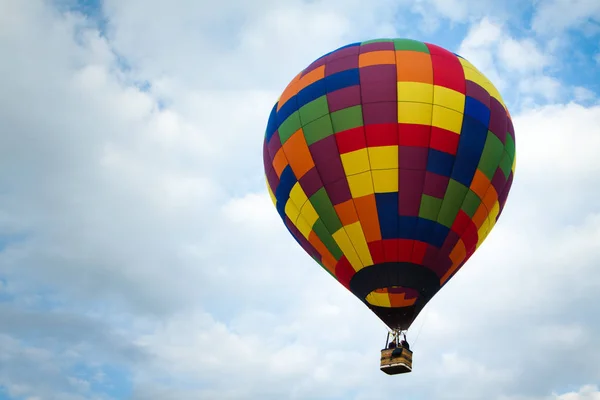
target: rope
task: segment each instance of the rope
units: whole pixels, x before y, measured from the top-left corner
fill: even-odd
[[[428,314],[429,308],[427,308],[424,313],[423,316],[423,318],[416,336],[415,340],[413,343],[413,349],[415,344],[416,344],[419,337],[424,324],[427,316]]]

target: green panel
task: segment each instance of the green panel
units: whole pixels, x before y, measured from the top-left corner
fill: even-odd
[[[504,151],[502,159],[499,166],[503,172],[507,180],[509,176],[512,168],[513,161],[510,157],[506,151]]]
[[[319,217],[323,222],[329,232],[332,233],[337,232],[343,226],[327,193],[325,188],[321,188],[314,194],[310,197],[310,201],[317,213]]]
[[[461,208],[469,217],[473,218],[473,217],[482,201],[473,191],[469,190],[466,195]]]
[[[428,47],[422,42],[409,39],[394,39],[393,41],[395,45],[395,50],[407,50],[427,53],[430,54]]]
[[[350,107],[331,113],[331,119],[333,124],[333,128],[335,133],[358,127],[363,126],[363,121],[362,106],[360,105]]]
[[[320,219],[314,223],[313,229],[315,233],[335,258],[337,260],[341,259],[343,253],[327,229]]]
[[[469,188],[450,178],[448,185],[442,204],[438,218],[438,222],[445,226],[450,228],[453,224],[457,214],[463,204],[466,194],[470,191]]]
[[[497,169],[502,157],[504,150],[504,146],[499,138],[490,131],[488,131],[486,142],[479,162],[478,169],[491,181]]]
[[[300,112],[296,111],[287,118],[278,128],[281,144],[285,143],[295,132],[299,130],[302,126],[300,119],[299,113]]]
[[[329,136],[333,135],[334,132],[329,115],[326,115],[313,121],[302,127],[306,141],[309,146],[314,143]]]
[[[436,221],[442,203],[442,199],[438,198],[424,194],[423,193],[419,210],[419,217],[428,219],[434,221]]]
[[[381,38],[379,39],[374,39],[361,42],[361,45],[364,45],[374,43],[380,43],[384,42],[387,43],[395,41],[393,39],[385,38]]]
[[[509,156],[511,161],[511,165],[514,159],[515,153],[515,143],[512,137],[508,133],[506,137],[506,142],[505,149]]]
[[[330,113],[329,112],[329,109],[326,94],[308,103],[299,109],[300,118],[302,125],[306,125],[311,122]]]

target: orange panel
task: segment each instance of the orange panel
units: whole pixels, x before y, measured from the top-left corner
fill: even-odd
[[[355,198],[354,202],[365,236],[367,242],[371,242],[381,240],[381,235],[376,202],[374,193],[369,195]]]
[[[477,228],[479,230],[486,219],[489,213],[489,212],[484,203],[481,203],[473,217],[473,222]]]
[[[429,54],[415,51],[396,51],[396,58],[397,78],[398,82],[408,81],[409,82],[419,82],[433,84],[433,73],[431,57]]]
[[[302,74],[299,72],[287,86],[284,90],[278,101],[277,107],[277,111],[291,98],[298,93],[298,83]]]
[[[492,210],[494,205],[498,199],[498,195],[494,187],[490,186],[483,199],[483,202],[486,206],[488,210]]]
[[[487,191],[491,184],[491,182],[480,170],[476,170],[473,180],[471,184],[470,188],[479,198],[483,200]]]
[[[288,161],[297,179],[301,178],[303,176],[311,169],[315,166],[314,162],[305,139],[302,129],[298,129],[283,145],[283,149],[286,155]]]
[[[354,204],[353,200],[351,199],[342,203],[341,203],[334,206],[335,210],[343,225],[346,226],[356,222],[359,220]]]
[[[363,67],[376,65],[387,64],[396,64],[395,50],[383,50],[381,51],[376,51],[364,53],[359,55],[359,67]]]
[[[281,177],[281,175],[284,169],[288,166],[288,162],[285,154],[283,150],[283,148],[280,148],[275,155],[273,159],[273,165],[274,169],[278,176],[279,177]]]
[[[313,83],[324,78],[325,76],[325,65],[323,65],[317,68],[316,68],[305,75],[299,80],[297,90],[299,91],[303,89]]]

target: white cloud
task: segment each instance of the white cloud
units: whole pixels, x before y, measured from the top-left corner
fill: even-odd
[[[78,364],[117,364],[133,373],[133,399],[260,398],[382,399],[400,391],[433,399],[540,398],[569,384],[580,386],[597,381],[599,325],[588,317],[600,287],[596,272],[600,226],[594,186],[600,109],[573,104],[538,107],[516,115],[518,166],[514,189],[500,223],[470,262],[431,303],[408,335],[415,350],[415,369],[412,375],[390,379],[377,369],[385,329],[373,314],[307,256],[287,233],[265,192],[260,142],[270,107],[283,85],[311,59],[348,40],[394,33],[392,0],[370,5],[358,1],[292,2],[284,4],[266,1],[204,4],[193,2],[107,2],[108,37],[100,37],[81,16],[56,14],[40,2],[7,1],[0,25],[0,48],[5,52],[0,69],[0,118],[2,122],[0,217],[2,231],[23,236],[0,253],[3,303],[0,314],[0,383],[16,396],[65,399],[94,398],[89,380],[72,372]],[[530,80],[518,87],[530,94],[558,90],[557,83],[534,73],[549,62],[533,42],[504,36],[503,25],[484,19],[473,28],[460,49],[495,83],[506,88],[503,69],[511,69]],[[465,10],[437,1],[438,8],[460,19]],[[115,52],[132,65],[131,71],[121,71]],[[555,366],[559,360],[571,367],[557,376]],[[141,90],[132,82],[149,80],[149,91]],[[511,58],[526,53],[531,59]],[[97,367],[93,376],[104,376]]]
[[[533,29],[541,33],[556,35],[567,29],[574,28],[584,28],[589,25],[593,25],[593,21],[600,22],[600,3],[594,0],[577,0],[573,1],[567,0],[551,0],[553,1],[541,2],[535,12],[532,24]]]

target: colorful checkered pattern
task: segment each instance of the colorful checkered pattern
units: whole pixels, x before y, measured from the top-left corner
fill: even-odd
[[[435,45],[406,39],[382,39],[347,45],[319,58],[294,78],[285,90],[271,112],[264,141],[264,165],[270,195],[287,228],[307,253],[341,283],[350,289],[350,282],[357,272],[377,264],[393,262],[408,262],[428,268],[438,276],[441,287],[469,258],[485,239],[501,214],[512,183],[515,165],[515,136],[510,115],[499,93],[489,80],[465,59]],[[419,289],[391,285],[374,290],[361,300],[372,306],[391,308],[411,307],[419,297]]]

